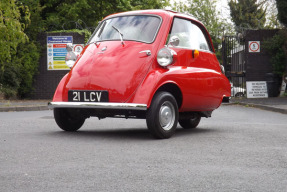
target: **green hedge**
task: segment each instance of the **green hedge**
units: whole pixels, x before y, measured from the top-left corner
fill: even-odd
[[[287,47],[287,30],[283,30],[285,29],[281,30],[273,36],[274,37],[268,39],[263,42],[263,48],[266,49],[271,57],[271,59],[270,61],[272,65],[273,73],[279,75],[281,79],[284,72],[285,74],[287,55],[286,57]]]

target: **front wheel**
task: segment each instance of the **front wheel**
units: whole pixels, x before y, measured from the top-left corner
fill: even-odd
[[[68,109],[56,108],[54,110],[54,117],[57,124],[62,130],[69,131],[71,132],[76,131],[84,124],[85,120],[85,118],[79,117],[76,116],[75,113],[71,113]]]
[[[153,99],[150,107],[148,111],[147,112],[147,118],[146,120],[148,128],[153,136],[157,137],[155,138],[163,139],[171,137],[174,133],[175,132],[178,120],[178,106],[174,96],[167,92],[160,92],[155,95]]]

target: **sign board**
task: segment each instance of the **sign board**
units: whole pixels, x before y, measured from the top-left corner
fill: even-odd
[[[82,51],[84,48],[84,44],[74,44],[73,47],[74,47],[73,50],[77,56],[78,55],[82,52]]]
[[[281,85],[280,96],[284,96],[286,88],[286,84],[287,76],[285,77],[283,77],[282,84]],[[286,81],[285,79],[286,77]]]
[[[247,88],[247,98],[268,98],[267,84],[266,81],[250,81],[248,82],[248,81],[246,82]]]
[[[47,36],[47,69],[50,70],[70,70],[70,69],[65,63],[65,57],[67,52],[66,47],[67,43],[73,43],[73,37],[71,36]]]
[[[260,51],[260,41],[249,41],[248,45],[249,47],[249,52],[250,52],[257,53],[255,52],[259,53]]]

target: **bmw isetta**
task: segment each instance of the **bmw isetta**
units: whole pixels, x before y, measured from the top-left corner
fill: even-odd
[[[69,46],[67,46],[68,53],[66,57],[66,62],[71,68],[70,72],[63,77],[56,90],[52,101],[47,105],[54,110],[54,118],[59,127],[66,131],[77,131],[89,117],[96,117],[100,119],[108,117],[137,118],[146,119],[147,126],[151,134],[157,138],[168,138],[173,135],[177,127],[178,121],[182,128],[191,129],[197,127],[202,117],[211,117],[212,112],[219,107],[224,100],[230,98],[230,83],[224,74],[223,69],[215,56],[214,49],[210,36],[203,24],[191,16],[171,11],[161,10],[146,10],[142,11],[134,11],[110,15],[102,20],[95,30],[81,54],[77,56],[72,52]]]

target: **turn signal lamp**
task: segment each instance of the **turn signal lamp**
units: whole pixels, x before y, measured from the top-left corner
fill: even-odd
[[[199,55],[199,51],[197,50],[193,50],[192,52],[192,56],[194,59],[198,57]]]

